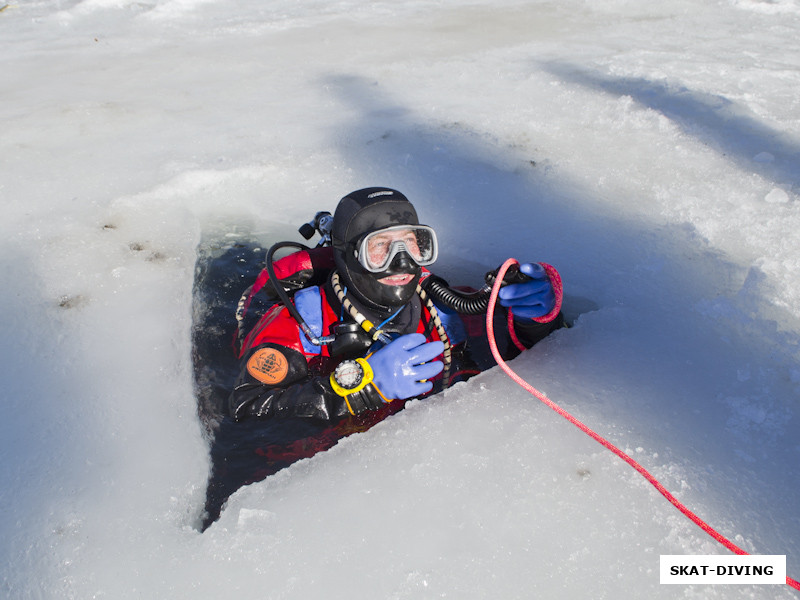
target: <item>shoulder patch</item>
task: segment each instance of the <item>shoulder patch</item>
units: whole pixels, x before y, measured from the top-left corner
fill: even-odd
[[[288,361],[285,355],[275,348],[263,348],[256,351],[247,361],[246,368],[249,374],[260,382],[271,385],[281,383],[286,377],[288,373],[289,367]]]

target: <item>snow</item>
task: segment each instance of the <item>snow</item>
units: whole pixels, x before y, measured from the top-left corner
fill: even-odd
[[[351,190],[370,185],[396,186],[414,201],[424,221],[436,227],[442,247],[437,272],[468,285],[509,256],[554,264],[563,276],[570,306],[584,309],[575,322],[511,363],[514,369],[564,408],[630,453],[711,525],[753,554],[786,554],[788,575],[800,576],[799,437],[800,235],[800,61],[798,0],[596,0],[415,0],[404,3],[302,0],[215,2],[200,0],[10,0],[0,13],[2,254],[2,399],[0,484],[1,592],[8,598],[796,598],[787,586],[660,586],[659,555],[726,553],[632,470],[494,369],[427,401],[419,402],[363,433],[234,494],[217,524],[198,532],[210,461],[192,385],[191,294],[197,248],[203,236],[298,239],[295,228]]]

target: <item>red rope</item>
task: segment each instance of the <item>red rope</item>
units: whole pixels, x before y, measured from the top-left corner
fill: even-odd
[[[514,372],[501,357],[498,351],[494,334],[493,319],[499,289],[506,272],[511,265],[519,263],[511,257],[503,265],[498,272],[487,310],[486,326],[489,343],[493,355],[499,366],[513,380],[553,410],[627,463],[639,473],[682,513],[708,534],[728,549],[738,555],[744,555],[748,553],[723,536],[676,498],[651,474],[638,462],[556,404]],[[800,590],[800,583],[787,576],[786,583],[796,589]]]

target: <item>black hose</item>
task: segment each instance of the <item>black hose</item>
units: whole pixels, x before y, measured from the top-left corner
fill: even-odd
[[[296,248],[300,250],[309,250],[308,247],[300,243],[288,241],[275,243],[267,252],[266,261],[266,267],[269,277],[269,281],[273,286],[281,302],[285,306],[307,336],[312,335],[311,330],[290,299],[286,291],[275,274],[273,263],[273,255],[277,250],[288,247]]]
[[[489,300],[497,274],[497,270],[486,273],[484,287],[474,292],[464,292],[450,287],[444,279],[434,275],[429,276],[420,285],[435,302],[450,308],[461,314],[470,315],[476,315],[485,314],[488,308]],[[503,279],[503,286],[512,283],[518,283],[530,280],[528,276],[524,274],[514,264],[514,268],[509,268]]]
[[[486,314],[488,306],[491,289],[484,288],[476,292],[464,292],[449,287],[445,280],[432,274],[420,284],[434,302],[452,309],[461,314],[472,315]]]

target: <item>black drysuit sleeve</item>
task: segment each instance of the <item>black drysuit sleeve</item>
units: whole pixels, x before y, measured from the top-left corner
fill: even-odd
[[[518,338],[528,349],[557,329],[564,327],[565,324],[563,314],[559,313],[556,318],[549,322],[545,323],[540,323],[530,319],[514,319],[513,324],[514,330]],[[502,314],[507,314],[504,310]]]
[[[271,343],[258,345],[244,357],[242,369],[229,399],[229,413],[237,421],[250,417],[265,418],[282,418],[295,417],[322,420],[332,420],[350,413],[346,400],[334,392],[330,384],[329,375],[315,375],[310,373],[305,357],[295,350]],[[384,402],[372,387],[368,387],[359,392],[348,396],[351,411],[356,414],[368,409],[378,408]]]
[[[564,326],[564,317],[560,314],[553,320],[546,323],[539,323],[530,319],[514,319],[513,326],[518,341],[526,348],[530,348],[556,330]],[[482,372],[495,366],[496,362],[491,352],[486,330],[481,326],[481,334],[469,336],[463,355],[466,365],[474,365]],[[508,328],[508,314],[506,310],[499,306],[493,320],[495,339],[499,353],[504,360],[511,360],[522,352],[513,341]]]
[[[355,394],[348,395],[347,400],[334,392],[330,384],[329,374],[311,374],[306,358],[298,351],[273,343],[267,343],[258,346],[248,352],[242,361],[243,367],[228,401],[229,413],[237,422],[247,418],[283,418],[296,417],[327,421],[381,407],[385,403],[373,386],[369,385]],[[530,347],[564,324],[560,314],[553,322],[542,324],[529,320],[514,322],[516,336],[526,347]],[[498,335],[498,346],[502,356],[508,360],[519,354],[519,350],[511,343],[508,331],[505,311],[499,311],[495,318],[495,330]],[[471,339],[466,350],[483,371],[494,365],[485,335],[476,340]]]

